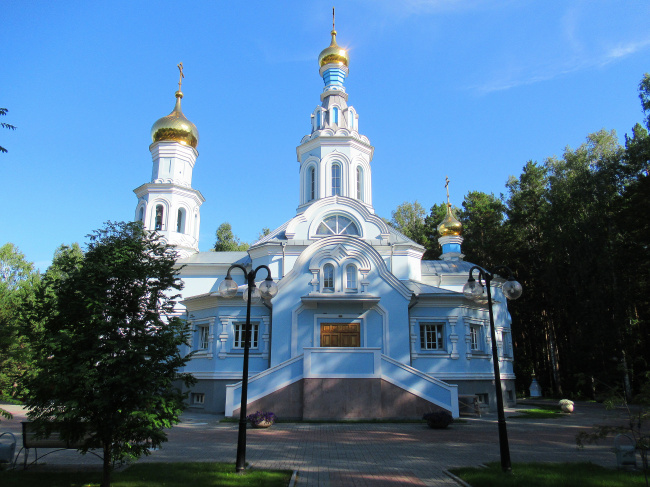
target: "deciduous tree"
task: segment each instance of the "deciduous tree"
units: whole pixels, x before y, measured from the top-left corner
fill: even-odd
[[[184,396],[176,385],[180,381],[188,385],[192,382],[191,376],[177,372],[190,358],[180,356],[179,346],[187,342],[186,324],[174,314],[174,304],[182,284],[176,275],[174,249],[161,242],[156,234],[144,231],[140,223],[109,223],[104,228],[91,234],[83,260],[70,251],[61,252],[57,261],[57,276],[52,275],[50,284],[53,297],[50,313],[44,317],[43,328],[36,341],[39,371],[29,382],[28,416],[45,434],[54,422],[61,426],[63,437],[73,441],[83,439],[82,453],[91,448],[101,448],[104,454],[103,487],[110,486],[113,462],[129,457],[139,457],[166,440],[165,429],[178,422],[183,406]]]
[[[227,222],[223,222],[218,228],[216,232],[216,241],[213,250],[216,251],[243,251],[248,249],[249,245],[246,243],[242,243],[233,233],[231,224]]]

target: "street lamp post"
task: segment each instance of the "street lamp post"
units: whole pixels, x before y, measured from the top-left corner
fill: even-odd
[[[239,474],[244,471],[245,467],[246,443],[246,423],[248,378],[249,362],[249,353],[251,333],[251,325],[250,321],[251,307],[252,300],[260,295],[264,298],[270,299],[276,295],[278,291],[277,285],[272,279],[270,269],[265,265],[261,265],[248,273],[244,266],[237,264],[232,264],[228,270],[226,277],[219,286],[219,294],[225,298],[232,298],[237,294],[238,284],[232,280],[231,271],[235,268],[242,270],[247,281],[247,304],[246,321],[244,331],[244,355],[240,410],[236,466],[236,470]],[[256,287],[255,280],[257,273],[261,269],[267,270],[267,278],[259,285],[259,292]]]
[[[498,266],[492,273],[478,266],[473,266],[469,272],[469,278],[463,289],[465,296],[477,302],[487,302],[490,323],[493,361],[496,392],[501,465],[503,472],[511,472],[511,463],[504,409],[497,348],[490,284],[495,275],[504,271],[508,272],[508,279],[503,285],[502,289],[506,298],[511,300],[519,298],[522,293],[522,285],[514,279],[513,273],[507,266]],[[473,276],[473,270],[478,270],[478,283]],[[483,287],[482,281],[486,284]]]

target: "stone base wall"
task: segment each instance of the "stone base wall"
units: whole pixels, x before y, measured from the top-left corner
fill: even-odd
[[[304,379],[248,404],[247,412],[252,413],[256,411],[271,411],[283,419],[418,419],[425,413],[444,409],[388,382],[381,379],[348,379],[329,378],[325,379]],[[238,418],[240,409],[235,409],[233,416]]]

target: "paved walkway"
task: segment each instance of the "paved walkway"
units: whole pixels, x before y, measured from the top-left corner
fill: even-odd
[[[249,429],[247,435],[247,462],[254,468],[278,468],[298,471],[298,486],[362,486],[385,487],[399,485],[450,487],[458,485],[442,471],[457,466],[470,466],[499,461],[498,432],[495,413],[478,418],[467,418],[465,423],[452,425],[446,430],[432,430],[424,424],[408,423],[353,424],[331,423],[279,423],[268,429]],[[575,435],[596,423],[621,420],[621,413],[605,411],[600,405],[579,403],[573,415],[551,420],[510,419],[507,424],[512,461],[567,462],[588,461],[609,467],[615,467],[615,455],[611,452],[612,440],[598,446],[588,446],[581,450],[575,447]],[[173,461],[208,461],[235,462],[238,423],[220,423],[218,416],[189,412],[184,414],[183,421],[169,432],[169,441],[162,448],[140,462]],[[49,455],[45,460],[49,465],[82,465],[99,464],[99,460],[90,455],[82,456],[72,450]],[[25,419],[21,408],[10,407],[15,414],[14,419],[0,423],[0,431],[20,432],[20,421]],[[514,416],[514,410],[507,410],[507,416]]]

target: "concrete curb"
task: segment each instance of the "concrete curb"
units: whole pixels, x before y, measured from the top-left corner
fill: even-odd
[[[442,472],[448,476],[454,481],[458,484],[464,487],[472,487],[472,486],[453,474],[449,471],[446,469],[442,469]]]
[[[294,470],[291,477],[288,487],[295,487],[297,483],[298,471],[299,470]]]

